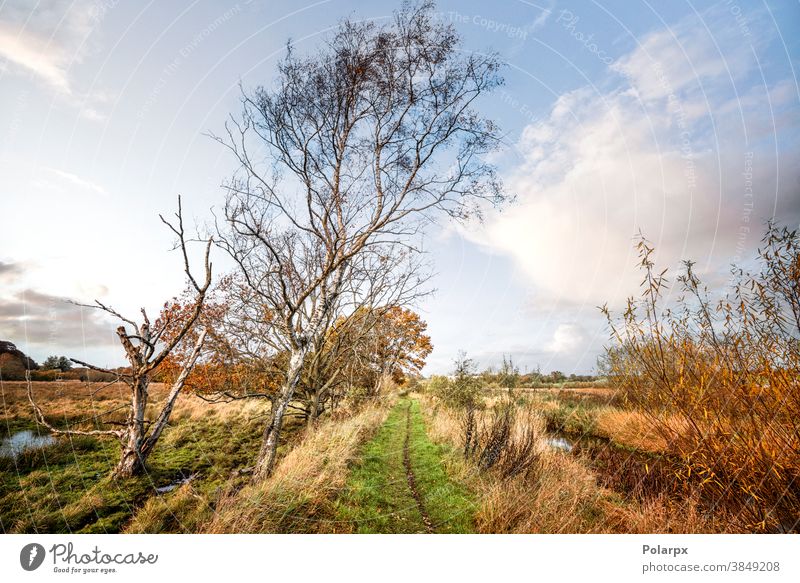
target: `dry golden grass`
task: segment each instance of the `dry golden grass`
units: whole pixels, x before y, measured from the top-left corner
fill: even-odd
[[[180,487],[174,492],[167,496],[153,496],[140,508],[136,512],[123,532],[130,534],[161,533],[165,532],[176,533],[192,533],[197,532],[198,528],[210,518],[212,511],[210,500],[205,496],[194,489],[190,482]]]
[[[622,498],[615,493],[598,485],[596,476],[580,457],[574,457],[553,449],[544,443],[545,432],[540,432],[542,442],[538,469],[529,475],[503,480],[494,472],[480,472],[459,454],[463,439],[461,422],[452,411],[441,406],[434,400],[424,396],[419,398],[422,403],[432,439],[455,446],[457,452],[447,460],[447,469],[456,474],[476,492],[478,506],[475,517],[476,531],[483,533],[613,533],[718,532],[723,527],[712,523],[698,512],[695,500],[679,505],[663,498],[652,499],[642,504]],[[543,428],[544,418],[533,421]],[[635,422],[626,419],[624,426],[628,427]]]
[[[635,534],[665,533],[678,534],[703,534],[726,533],[731,534],[747,532],[738,526],[736,520],[719,514],[712,516],[701,511],[702,505],[695,496],[683,501],[676,501],[662,496],[634,505],[607,504],[606,517],[611,531]]]
[[[606,400],[612,399],[616,391],[613,387],[604,386],[600,387],[583,387],[575,388],[563,387],[539,389],[535,390],[545,393],[551,393],[562,394],[560,393],[571,394],[581,396],[591,396]]]
[[[602,509],[596,502],[607,494],[595,486],[593,474],[576,460],[550,449],[544,441],[544,419],[539,416],[538,421],[541,431],[539,468],[530,477],[519,476],[510,480],[503,480],[490,472],[479,473],[474,466],[461,458],[449,460],[449,469],[460,473],[477,493],[478,505],[475,521],[477,531],[483,533],[566,533],[602,531],[602,521],[595,515]],[[461,422],[452,412],[423,397],[431,436],[435,441],[446,442],[458,447],[463,439]]]
[[[210,404],[191,393],[187,393],[180,397],[172,413],[171,420],[176,422],[188,419],[205,419],[209,418],[225,422],[238,418],[251,418],[264,417],[269,411],[269,402],[264,399],[250,399]]]
[[[596,487],[592,473],[575,460],[559,453],[548,453],[543,455],[536,475],[528,478],[520,477],[505,481],[487,479],[481,498],[481,503],[476,516],[476,528],[483,533],[572,533],[603,532],[607,530],[601,503],[608,494]]]
[[[104,383],[86,383],[78,381],[65,381],[63,382],[32,382],[32,390],[34,397],[43,407],[48,415],[70,418],[82,417],[111,410],[129,400],[129,388],[121,382],[108,385]],[[27,386],[25,382],[5,381],[0,384],[3,406],[2,415],[7,418],[18,417],[32,417],[32,411],[27,395]],[[154,383],[151,388],[154,396],[165,397],[167,389],[162,385]]]
[[[87,426],[106,421],[121,421],[126,414],[130,401],[130,389],[123,383],[89,383],[78,381],[32,382],[32,391],[35,399],[43,409],[46,416],[57,423],[61,420],[71,423],[78,421]],[[240,417],[255,417],[265,414],[269,408],[268,401],[258,399],[211,404],[188,392],[183,392],[179,398],[171,415],[172,424],[183,420],[215,418],[221,422]],[[27,386],[25,382],[0,382],[1,409],[0,418],[33,418],[32,410],[27,395]],[[162,383],[150,383],[150,399],[147,410],[148,415],[157,413],[167,395],[169,387]]]
[[[351,462],[356,458],[360,447],[386,419],[391,403],[385,402],[368,406],[349,416],[341,413],[321,421],[317,426],[309,427],[296,446],[278,463],[272,476],[259,484],[251,484],[223,496],[213,517],[201,527],[202,532],[219,533],[333,532],[340,530],[332,519],[331,506],[336,495],[345,485]]]
[[[603,407],[597,411],[595,421],[597,434],[611,439],[617,443],[640,450],[657,453],[668,451],[669,445],[663,435],[654,430],[645,415],[637,411],[620,409],[612,407]]]

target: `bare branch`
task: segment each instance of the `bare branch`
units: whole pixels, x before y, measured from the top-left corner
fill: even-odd
[[[120,437],[123,431],[117,430],[83,430],[71,429],[63,430],[55,427],[47,421],[42,410],[33,398],[32,385],[30,375],[30,371],[26,371],[26,377],[27,395],[30,403],[33,408],[37,423],[47,428],[51,433],[59,435],[72,435],[95,436],[109,436]]]

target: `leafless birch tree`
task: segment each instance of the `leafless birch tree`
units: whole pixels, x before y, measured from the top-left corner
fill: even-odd
[[[181,208],[181,202],[179,197],[175,225],[160,217],[178,238],[176,248],[180,249],[192,299],[189,316],[185,318],[175,332],[169,318],[161,318],[152,324],[144,308],[141,309],[142,322],[137,322],[122,315],[112,308],[98,301],[89,307],[100,309],[121,322],[116,332],[129,364],[123,371],[113,371],[74,359],[70,360],[90,369],[114,375],[130,387],[131,398],[127,416],[119,429],[96,429],[86,430],[74,428],[60,429],[51,424],[34,398],[29,375],[27,384],[29,401],[33,407],[36,420],[55,434],[74,435],[110,436],[118,439],[122,447],[120,458],[112,474],[116,479],[136,476],[144,471],[146,461],[155,446],[168,422],[176,401],[198,359],[206,337],[206,330],[200,331],[188,356],[181,364],[180,369],[156,418],[152,421],[145,418],[149,399],[149,385],[154,372],[188,334],[200,316],[211,281],[212,272],[209,257],[212,240],[206,242],[204,260],[204,279],[199,281],[193,276],[190,266]]]
[[[345,20],[325,45],[308,57],[299,57],[291,44],[272,87],[243,92],[243,113],[226,125],[227,134],[216,139],[233,153],[241,167],[226,184],[227,194],[224,215],[218,223],[219,244],[232,256],[250,289],[268,306],[273,318],[274,332],[289,349],[285,383],[274,403],[271,418],[265,428],[255,474],[257,480],[271,473],[283,421],[308,356],[317,351],[328,327],[339,311],[345,289],[359,290],[354,281],[365,282],[409,265],[392,261],[400,253],[418,253],[423,227],[441,213],[462,219],[480,211],[481,201],[502,202],[503,192],[493,168],[483,157],[499,143],[498,127],[476,111],[476,99],[500,85],[499,62],[495,54],[466,54],[453,27],[437,19],[432,2],[405,5],[386,26]]]

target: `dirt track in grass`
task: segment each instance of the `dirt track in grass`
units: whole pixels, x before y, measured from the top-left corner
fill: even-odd
[[[460,533],[473,531],[474,504],[470,493],[446,473],[442,458],[446,452],[443,446],[434,444],[428,437],[417,401],[405,399],[395,406],[384,424],[373,439],[364,446],[360,459],[351,473],[347,486],[337,502],[337,519],[352,526],[352,532],[369,533]]]
[[[409,404],[406,413],[406,432],[403,455],[403,461],[406,472],[407,482],[410,490],[417,504],[420,515],[428,533],[434,533],[433,525],[422,498],[417,487],[415,475],[411,462],[410,452],[411,416],[411,404]]]

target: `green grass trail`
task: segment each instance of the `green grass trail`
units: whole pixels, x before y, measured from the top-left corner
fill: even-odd
[[[353,522],[355,531],[361,533],[464,533],[473,531],[472,518],[474,505],[467,490],[449,478],[442,463],[443,456],[449,452],[444,446],[436,445],[428,438],[418,403],[407,398],[396,405],[375,437],[364,446],[361,459],[349,476],[347,487],[337,502],[337,520]]]

